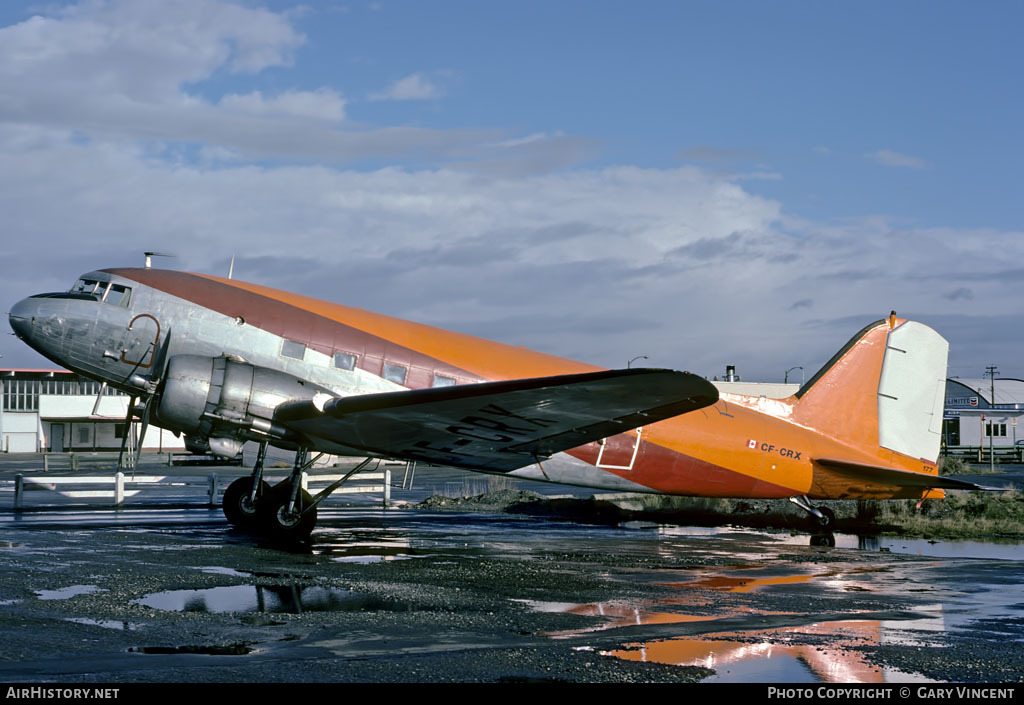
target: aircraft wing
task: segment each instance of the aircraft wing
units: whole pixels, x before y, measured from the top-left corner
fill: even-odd
[[[552,454],[713,404],[718,398],[717,389],[708,381],[691,373],[654,369],[628,369],[335,398],[328,400],[286,402],[277,408],[274,421],[310,439],[312,447],[340,454],[348,450],[384,457],[415,460],[480,470],[507,471],[537,462]]]

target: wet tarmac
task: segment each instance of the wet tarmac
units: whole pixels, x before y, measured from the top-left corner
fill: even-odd
[[[636,681],[894,682],[933,681],[1015,682],[1024,680],[1024,549],[1018,544],[867,539],[837,534],[835,548],[812,546],[808,535],[735,529],[709,529],[635,524],[612,527],[500,514],[434,512],[364,507],[326,507],[309,546],[274,546],[230,528],[216,509],[145,508],[0,514],[0,682],[509,681],[629,682]]]

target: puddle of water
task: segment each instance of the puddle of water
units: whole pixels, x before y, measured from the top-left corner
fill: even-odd
[[[124,631],[135,631],[143,625],[124,621],[110,620],[99,620],[84,618],[67,618],[66,621],[92,626],[96,626],[109,629]]]
[[[746,632],[712,632],[700,637],[658,639],[639,644],[627,644],[621,649],[601,651],[602,655],[623,659],[686,666],[700,666],[715,670],[717,674],[707,682],[842,682],[857,683],[906,682],[918,678],[868,663],[857,650],[859,646],[897,643],[934,646],[921,632],[943,632],[941,607],[935,616],[906,621],[871,621],[845,620]],[[545,634],[552,639],[568,638],[627,626],[711,622],[744,614],[782,614],[777,612],[763,613],[747,608],[702,615],[654,611],[627,604],[603,603],[583,604],[516,600],[535,610],[606,618],[599,623],[585,628]],[[715,588],[716,575],[683,586],[745,591],[753,588],[746,582],[723,581]],[[753,579],[760,584],[778,584],[778,577]],[[817,576],[794,576],[809,579]],[[576,649],[593,649],[582,645]]]
[[[206,573],[229,576],[232,577],[249,577],[251,572],[240,571],[232,568],[215,566],[200,566],[193,569]]]
[[[394,610],[398,608],[396,604],[349,590],[317,586],[272,586],[238,585],[204,589],[167,591],[149,595],[136,601],[137,604],[166,611],[216,613],[290,613],[377,610]]]
[[[62,600],[71,598],[80,595],[90,594],[98,592],[105,592],[106,590],[94,585],[75,585],[55,590],[40,590],[34,591],[40,600]]]
[[[658,640],[600,653],[622,659],[685,666],[701,666],[715,670],[717,674],[704,682],[816,682],[839,683],[883,683],[894,677],[894,673],[869,663],[854,649],[859,645],[880,643],[882,636],[882,623],[869,621],[837,621],[771,630],[712,634],[705,637]]]
[[[175,655],[182,654],[228,656],[245,655],[252,653],[253,649],[243,644],[234,644],[230,645],[193,645],[173,647],[156,646],[142,647],[132,647],[127,650],[131,653],[166,655]]]
[[[587,628],[547,633],[546,635],[553,638],[563,638],[627,626],[700,622],[717,620],[724,615],[694,615],[666,612],[655,612],[628,605],[609,603],[598,603],[584,604],[545,602],[526,600],[513,600],[527,605],[536,612],[574,614],[584,616],[599,616],[607,619],[603,622]]]
[[[369,529],[360,529],[355,531],[337,532],[326,531],[320,533],[313,551],[314,555],[321,555],[333,561],[365,564],[396,560],[403,560],[416,557],[416,553],[407,537],[392,535],[386,532],[375,532]]]
[[[1003,560],[1024,560],[1024,544],[1019,541],[969,541],[917,539],[909,538],[877,536],[861,536],[845,534],[835,534],[836,548],[843,548],[874,552],[890,552],[911,555],[944,558],[981,558]],[[807,545],[807,536],[799,536],[779,535],[780,542],[792,545]]]
[[[1017,540],[993,541],[969,540],[937,540],[878,536],[862,536],[838,533],[833,535],[836,548],[854,549],[875,552],[879,551],[942,558],[981,558],[1024,561],[1024,542]],[[658,530],[659,536],[669,538],[703,539],[718,538],[727,540],[752,535],[765,536],[785,545],[804,546],[811,545],[811,537],[804,533],[791,534],[782,532],[770,532],[732,527],[687,527],[661,526]]]

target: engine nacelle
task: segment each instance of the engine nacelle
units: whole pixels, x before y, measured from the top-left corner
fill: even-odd
[[[335,396],[330,390],[286,373],[253,365],[229,356],[214,358],[180,354],[170,359],[156,411],[160,426],[184,433],[189,437],[206,439],[211,453],[234,456],[245,440],[293,441],[291,432],[273,422],[275,408],[285,401],[309,400],[319,393]]]

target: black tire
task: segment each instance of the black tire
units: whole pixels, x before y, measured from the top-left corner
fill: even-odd
[[[260,528],[272,538],[291,541],[304,541],[309,537],[317,522],[317,508],[305,509],[312,504],[312,496],[304,490],[299,490],[298,508],[302,514],[293,514],[288,511],[292,487],[288,482],[283,482],[271,488],[265,495],[258,506]]]
[[[239,478],[232,482],[224,493],[222,507],[225,516],[232,525],[239,528],[252,529],[257,523],[259,502],[270,491],[270,484],[261,481],[255,504],[250,502],[250,497],[253,479],[251,476]]]
[[[830,534],[815,534],[810,537],[810,546],[827,547],[835,547],[836,541],[833,534],[829,533]]]

